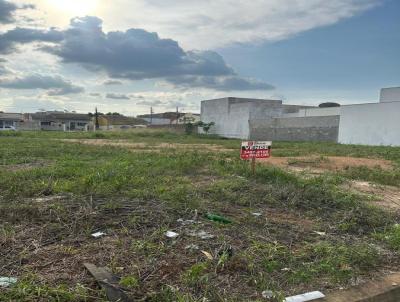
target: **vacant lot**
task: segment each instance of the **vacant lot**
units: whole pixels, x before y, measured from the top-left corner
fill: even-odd
[[[328,291],[361,283],[389,272],[400,270],[400,227],[396,226],[400,219],[400,148],[348,146],[326,143],[274,143],[272,159],[259,162],[255,175],[251,174],[249,164],[238,159],[240,141],[208,137],[179,135],[167,132],[142,130],[138,132],[114,133],[22,133],[0,134],[0,277],[18,277],[18,282],[14,286],[0,289],[0,301],[107,301],[104,293],[83,266],[84,261],[108,267],[120,278],[121,287],[136,301],[266,301],[262,296],[262,291],[271,290],[277,298],[312,290]],[[219,214],[232,223],[221,223],[207,219],[206,214]],[[178,232],[177,238],[167,238],[166,231]],[[105,232],[104,236],[96,239],[90,235],[96,232]]]

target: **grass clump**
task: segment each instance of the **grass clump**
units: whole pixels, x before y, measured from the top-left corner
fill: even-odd
[[[379,239],[385,242],[392,248],[398,251],[400,251],[400,226],[399,224],[395,224],[387,230],[383,232],[379,233],[378,232],[375,236]]]
[[[72,301],[81,302],[85,302],[91,300],[102,302],[102,301],[106,302],[107,300],[104,294],[100,291],[93,296],[93,292],[90,289],[78,284],[72,288],[66,285],[62,285],[52,286],[38,281],[37,277],[31,275],[25,277],[18,281],[16,285],[5,291],[0,291],[0,301],[19,301],[23,302],[40,301],[49,301],[68,302]]]
[[[367,167],[353,167],[345,170],[340,174],[345,177],[351,179],[368,181],[383,185],[387,185],[400,187],[400,168],[395,168],[390,170],[386,170],[378,167],[372,169]]]
[[[139,287],[139,280],[134,276],[124,276],[126,277],[122,277],[119,283],[122,286],[129,289],[133,289]]]

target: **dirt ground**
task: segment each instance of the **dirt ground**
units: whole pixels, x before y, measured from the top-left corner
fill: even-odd
[[[357,167],[364,166],[370,168],[380,167],[385,170],[389,170],[394,167],[390,161],[381,159],[361,158],[349,157],[327,156],[322,157],[314,156],[307,157],[273,157],[259,161],[267,165],[272,165],[298,172],[308,172],[314,174],[320,174],[329,171],[333,171],[344,170],[353,167]]]
[[[134,151],[135,150],[145,151],[152,152],[158,152],[162,150],[168,149],[172,149],[204,151],[211,151],[228,152],[233,150],[227,149],[219,145],[207,144],[191,144],[169,143],[160,143],[156,144],[140,143],[134,143],[130,141],[126,140],[119,140],[97,139],[66,139],[62,141],[73,143],[78,143],[87,145],[104,146],[111,146],[122,147],[127,148]]]
[[[354,192],[368,195],[370,197],[371,203],[381,206],[390,210],[400,211],[400,189],[396,187],[380,185],[368,182],[362,181],[352,181],[342,186],[346,189]]]

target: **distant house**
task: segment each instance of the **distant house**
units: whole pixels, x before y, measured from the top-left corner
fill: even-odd
[[[184,113],[169,112],[165,112],[163,113],[158,113],[150,114],[138,115],[137,117],[145,120],[151,125],[168,125],[173,124],[173,120],[174,121],[178,118],[184,115]]]
[[[113,114],[111,115],[100,115],[98,118],[100,129],[104,130],[119,129],[133,128],[146,127],[148,123],[148,122],[143,119],[139,118],[129,117],[122,115],[117,114]]]
[[[24,119],[23,115],[18,113],[8,113],[0,112],[0,128],[4,128],[11,127],[18,128],[18,124]]]
[[[171,121],[172,124],[178,124],[180,125],[192,123],[193,124],[199,122],[200,122],[201,118],[200,114],[186,113],[182,115],[177,119]]]
[[[40,130],[49,131],[88,131],[89,127],[91,124],[91,117],[87,114],[81,114],[68,112],[52,111],[48,111],[46,112],[42,112],[26,114],[25,113],[26,121],[36,122],[39,123]]]

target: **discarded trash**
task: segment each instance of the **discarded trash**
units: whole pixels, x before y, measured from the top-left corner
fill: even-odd
[[[325,295],[322,293],[318,291],[313,291],[315,292],[311,292],[300,295],[289,297],[288,296],[285,300],[285,302],[302,302],[311,301],[323,298],[325,298]]]
[[[202,230],[203,231],[194,232],[196,231],[189,232],[189,235],[194,237],[198,237],[204,240],[211,239],[215,238],[215,236],[209,233]]]
[[[254,216],[259,217],[263,214],[261,213],[255,212],[251,214]]]
[[[98,283],[104,290],[109,301],[112,302],[127,302],[131,301],[120,286],[119,283],[119,278],[109,272],[111,270],[106,267],[98,267],[90,263],[84,263],[85,267],[96,280]]]
[[[319,235],[322,236],[326,236],[326,234],[327,233],[323,232],[314,231],[314,233]]]
[[[93,236],[91,237],[98,238],[102,237],[106,235],[106,233],[102,232],[98,232],[91,234]]]
[[[201,223],[194,220],[190,219],[192,220],[185,220],[181,218],[176,221],[178,222],[185,226],[186,225],[194,224],[199,223]]]
[[[290,268],[282,268],[281,271],[290,271]]]
[[[175,232],[171,231],[168,231],[164,234],[169,238],[175,238],[179,236],[179,234]]]
[[[15,284],[15,282],[16,284],[18,280],[17,278],[9,277],[0,277],[0,287],[8,287]]]
[[[233,222],[228,219],[224,217],[218,215],[207,213],[206,216],[207,219],[217,222],[222,222],[220,223],[229,224]]]
[[[272,299],[274,297],[274,293],[273,292],[269,290],[266,290],[262,292],[262,297],[266,299]]]
[[[201,251],[209,260],[213,260],[214,258],[213,257],[209,252],[205,251]]]
[[[198,250],[199,248],[199,246],[194,244],[189,244],[191,245],[188,245],[184,248],[187,250]]]

